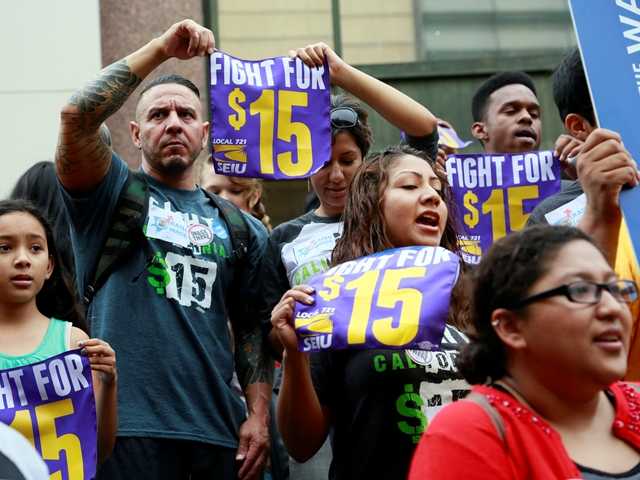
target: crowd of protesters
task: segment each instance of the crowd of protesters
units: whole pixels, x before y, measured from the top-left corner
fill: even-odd
[[[324,43],[311,45],[289,52],[310,67],[328,66],[332,84],[345,93],[330,97],[331,157],[309,180],[317,199],[311,211],[272,228],[260,180],[214,174],[211,156],[202,164],[195,161],[208,144],[210,125],[197,87],[185,77],[164,74],[138,87],[156,68],[172,57],[186,61],[214,53],[214,33],[187,19],[102,71],[62,107],[56,161],[36,163],[20,180],[8,200],[0,202],[0,369],[16,368],[81,346],[93,372],[98,434],[98,479],[399,479],[640,478],[640,390],[631,382],[640,379],[640,344],[636,336],[639,308],[633,252],[618,200],[622,187],[638,185],[640,175],[619,134],[597,126],[578,50],[571,51],[553,74],[554,97],[566,131],[554,143],[565,174],[561,192],[541,202],[530,216],[528,227],[496,241],[477,267],[463,265],[453,289],[442,343],[433,351],[369,349],[304,353],[299,350],[293,317],[296,304],[314,303],[310,278],[336,265],[394,248],[422,246],[461,252],[455,201],[446,176],[446,157],[456,150],[439,143],[438,126],[451,126],[407,95],[346,63]],[[538,151],[542,140],[541,107],[533,80],[523,72],[501,72],[481,83],[471,101],[472,133],[488,154]],[[138,99],[130,137],[140,152],[141,170],[133,172],[113,148],[104,123],[132,94]],[[403,133],[403,142],[372,154],[373,135],[365,105]],[[576,228],[546,225],[545,215],[585,192],[585,212]],[[410,395],[414,413],[397,417],[401,395]]]

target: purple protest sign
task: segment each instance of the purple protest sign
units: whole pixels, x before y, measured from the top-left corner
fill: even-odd
[[[213,161],[215,172],[224,175],[278,179],[306,178],[319,170],[331,158],[330,101],[330,80],[327,66],[310,69],[299,58],[278,57],[255,61],[240,60],[217,50],[210,58],[210,103],[212,124],[211,135]]]
[[[473,154],[449,156],[446,162],[448,180],[453,192],[459,215],[460,240],[463,260],[468,263],[479,263],[481,256],[495,241],[509,233],[523,228],[531,212],[540,201],[560,191],[560,166],[550,150],[515,154]]]
[[[379,348],[394,349],[418,348],[424,350],[437,349],[441,342],[448,313],[451,291],[457,279],[459,270],[459,257],[442,247],[406,247],[388,250],[337,265],[324,273],[313,277],[308,284],[315,289],[315,301],[313,305],[296,304],[294,315],[295,325],[300,352],[350,348],[359,349]]]
[[[33,445],[43,458],[53,478],[64,480],[93,479],[96,472],[97,450],[96,415],[90,366],[87,357],[80,355],[80,350],[72,350],[35,364],[0,371],[0,421],[19,431]]]
[[[438,123],[438,144],[444,146],[454,149],[463,149],[469,146],[473,142],[462,140],[454,129]]]

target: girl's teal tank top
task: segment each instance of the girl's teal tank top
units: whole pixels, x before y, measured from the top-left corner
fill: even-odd
[[[33,352],[23,355],[18,356],[6,355],[0,352],[0,370],[14,368],[40,362],[48,358],[69,350],[71,327],[71,323],[53,318],[51,318],[49,325],[43,339],[40,344]]]

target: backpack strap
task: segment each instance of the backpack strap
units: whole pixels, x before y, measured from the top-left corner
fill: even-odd
[[[499,413],[490,403],[484,395],[474,392],[470,392],[464,399],[480,406],[490,418],[496,430],[501,441],[506,445],[506,432],[503,420]]]
[[[228,227],[232,246],[231,262],[234,264],[244,261],[248,250],[250,237],[249,228],[247,222],[243,216],[241,210],[230,202],[210,192],[203,189],[203,191],[213,205],[217,207],[223,220]]]
[[[144,221],[147,215],[149,191],[149,187],[142,173],[129,170],[128,175],[119,197],[108,228],[104,243],[97,258],[94,270],[89,277],[83,296],[83,301],[86,307],[90,304],[96,292],[101,288],[120,261],[130,254],[140,241]]]
[[[213,205],[217,207],[221,217],[226,224],[229,232],[232,247],[232,251],[229,260],[233,268],[233,277],[230,285],[224,295],[225,299],[224,306],[226,313],[231,320],[233,330],[236,331],[236,319],[247,319],[249,303],[245,298],[241,298],[241,292],[239,288],[239,282],[248,266],[248,261],[247,254],[250,242],[250,233],[248,223],[240,209],[230,202],[214,194],[203,189],[205,194]]]

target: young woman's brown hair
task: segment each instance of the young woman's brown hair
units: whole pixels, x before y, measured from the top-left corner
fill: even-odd
[[[337,242],[332,255],[332,261],[334,265],[363,256],[368,255],[393,247],[387,235],[384,219],[382,215],[382,195],[387,186],[389,169],[399,157],[406,155],[412,155],[423,159],[431,165],[442,183],[443,187],[441,194],[449,212],[446,227],[442,237],[441,246],[457,253],[459,248],[455,224],[454,206],[446,178],[437,172],[434,161],[423,152],[403,145],[390,147],[366,160],[355,176],[351,186],[343,217],[344,225],[343,235]]]
[[[457,254],[460,250],[456,225],[456,215],[455,206],[446,177],[435,168],[435,162],[424,153],[408,146],[393,146],[367,159],[357,173],[351,186],[343,217],[344,225],[343,235],[337,242],[332,255],[332,264],[337,264],[394,247],[388,237],[382,212],[382,196],[387,186],[389,170],[397,159],[404,155],[412,155],[423,159],[431,165],[442,184],[441,195],[449,212],[440,245]],[[452,294],[449,323],[464,331],[468,328],[469,310],[468,303],[469,279],[463,262],[460,278]]]

